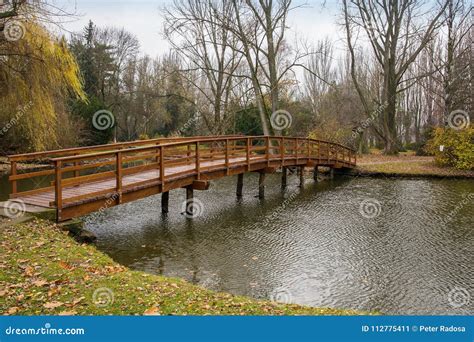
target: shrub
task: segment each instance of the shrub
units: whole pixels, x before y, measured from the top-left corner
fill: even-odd
[[[442,166],[450,166],[464,170],[474,170],[474,128],[470,127],[460,130],[456,130],[449,128],[436,128],[433,132],[432,138],[428,142],[426,146],[426,151],[434,155],[436,163]],[[443,151],[440,151],[440,146],[444,146]]]

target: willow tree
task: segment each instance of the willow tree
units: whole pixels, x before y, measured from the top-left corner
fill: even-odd
[[[66,101],[72,96],[81,99],[85,99],[78,67],[74,58],[68,49],[64,40],[55,37],[40,25],[33,22],[23,22],[25,35],[17,40],[11,41],[4,39],[0,41],[0,148],[6,151],[23,150],[41,150],[58,146],[59,131],[68,123],[63,116],[66,111]]]

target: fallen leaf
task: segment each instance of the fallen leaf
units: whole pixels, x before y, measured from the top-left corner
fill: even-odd
[[[26,276],[30,277],[34,275],[34,268],[30,266],[28,266],[24,269],[26,270],[24,271]]]
[[[144,312],[144,315],[159,315],[159,311],[158,307],[154,306],[155,307],[152,307],[148,309]]]
[[[73,316],[77,314],[77,312],[73,311],[63,311],[59,313],[59,316]]]
[[[45,308],[49,309],[53,309],[61,306],[65,304],[64,303],[57,301],[53,301],[55,302],[48,302],[43,305]]]
[[[85,299],[85,297],[81,297],[77,299],[75,299],[72,303],[73,305],[77,305],[79,303],[84,299]]]
[[[59,264],[60,267],[64,269],[69,270],[73,269],[74,267],[66,262],[62,261],[60,261]]]
[[[33,286],[34,285],[38,287],[42,287],[48,284],[49,283],[45,280],[42,279],[38,280],[37,280],[33,282]]]
[[[7,313],[10,315],[12,315],[18,312],[19,308],[17,307],[12,307],[8,309]]]

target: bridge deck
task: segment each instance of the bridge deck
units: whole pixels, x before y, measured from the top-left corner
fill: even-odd
[[[13,191],[11,198],[32,205],[56,209],[58,221],[64,220],[92,212],[104,207],[113,206],[177,188],[191,186],[196,182],[206,182],[210,180],[251,171],[268,172],[282,166],[327,166],[337,168],[353,168],[356,163],[355,152],[341,145],[311,139],[282,137],[256,137],[228,136],[216,137],[188,138],[176,141],[143,141],[140,145],[135,142],[80,149],[74,149],[32,154],[11,156],[12,170],[11,180]],[[54,179],[50,186],[23,192],[17,192],[17,181],[52,175]],[[15,163],[33,159],[47,159],[53,167],[45,170],[23,173],[18,173]]]

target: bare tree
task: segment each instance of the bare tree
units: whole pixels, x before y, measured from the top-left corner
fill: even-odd
[[[404,76],[410,66],[433,38],[435,33],[443,23],[443,15],[448,5],[448,1],[444,1],[439,7],[428,8],[426,1],[406,0],[388,0],[383,2],[374,0],[343,0],[343,6],[344,22],[348,47],[351,55],[352,73],[353,81],[367,113],[372,113],[373,100],[366,97],[360,83],[355,67],[357,63],[356,57],[357,39],[360,36],[366,39],[365,44],[369,46],[380,68],[383,79],[381,98],[383,108],[381,120],[382,127],[377,132],[385,144],[385,153],[390,154],[397,153],[399,149],[397,134],[396,114],[397,110],[397,96],[413,84],[411,80],[407,80]]]
[[[312,111],[316,116],[320,105],[321,96],[328,92],[331,86],[331,83],[335,83],[336,79],[336,73],[334,70],[334,49],[333,44],[328,38],[318,41],[316,47],[313,48],[308,58],[307,66],[304,75],[306,96],[307,96],[312,106]]]
[[[228,29],[232,24],[234,8],[230,2],[215,0],[200,1],[188,0],[175,0],[172,6],[165,9],[165,35],[175,50],[185,63],[184,75],[188,76],[188,81],[194,85],[200,94],[199,101],[200,112],[209,130],[216,134],[225,133],[230,123],[229,116],[229,106],[233,90],[240,81],[235,75],[243,57],[237,51],[236,46],[238,42],[236,36]],[[219,18],[214,14],[219,13]]]

